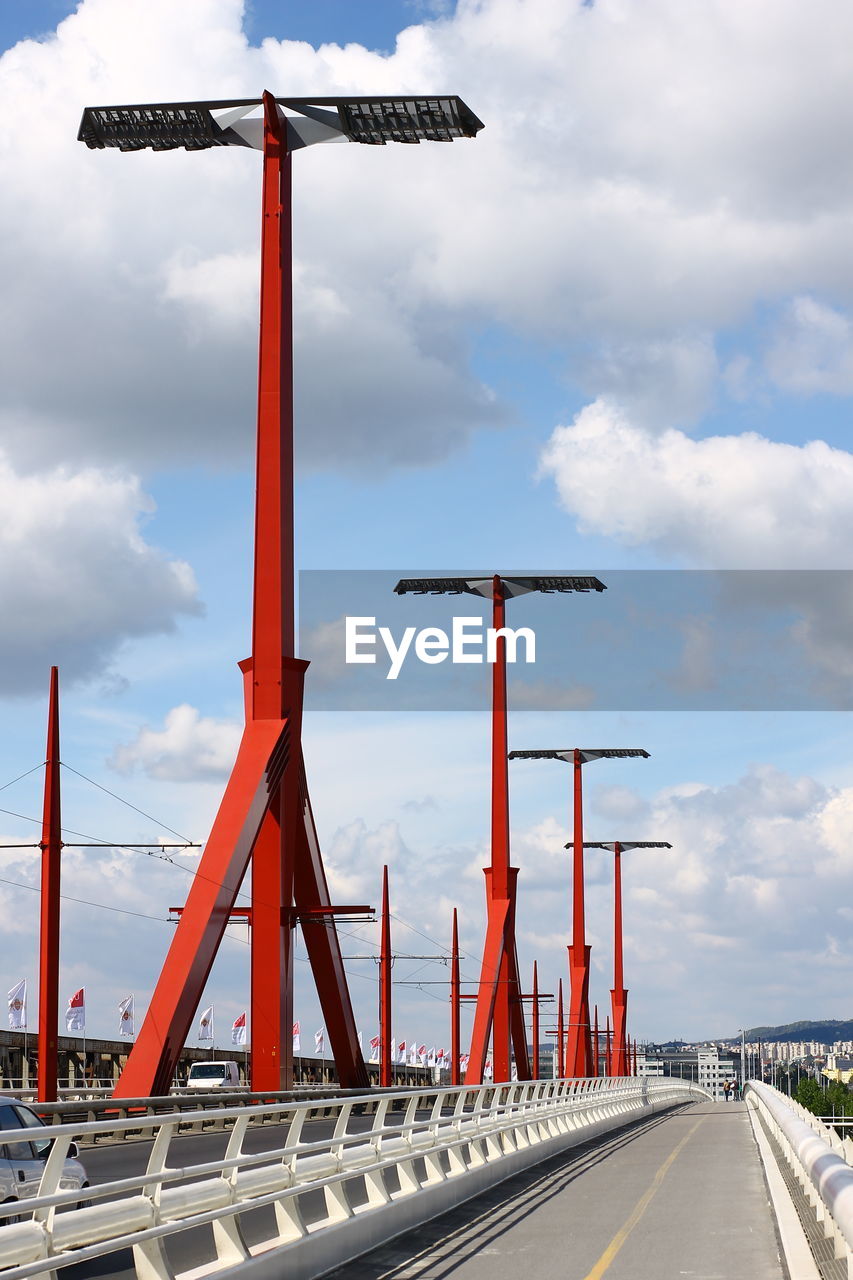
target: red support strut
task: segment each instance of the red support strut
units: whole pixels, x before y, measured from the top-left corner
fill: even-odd
[[[58,667],[53,666],[50,672],[50,681],[41,848],[40,961],[39,965],[38,1064],[38,1102],[53,1102],[57,1101],[60,926],[61,831]]]
[[[557,1037],[557,1075],[561,1080],[565,1075],[565,1037],[562,978],[558,985]]]

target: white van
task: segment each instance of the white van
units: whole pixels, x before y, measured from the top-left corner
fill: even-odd
[[[190,1068],[187,1083],[188,1088],[196,1090],[239,1089],[241,1085],[237,1063],[229,1060],[215,1061],[194,1062]]]

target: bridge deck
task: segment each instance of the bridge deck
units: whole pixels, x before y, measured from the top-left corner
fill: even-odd
[[[338,1280],[555,1280],[731,1280],[783,1280],[774,1219],[745,1103],[697,1103],[677,1112],[663,1114],[573,1150],[508,1181],[419,1230],[410,1233],[334,1273]]]

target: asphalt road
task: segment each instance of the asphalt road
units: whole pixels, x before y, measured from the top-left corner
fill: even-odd
[[[336,1271],[328,1280],[517,1280],[521,1276],[550,1280],[784,1280],[786,1273],[779,1258],[774,1219],[745,1104],[706,1103],[663,1114],[572,1150],[511,1179],[443,1216]]]

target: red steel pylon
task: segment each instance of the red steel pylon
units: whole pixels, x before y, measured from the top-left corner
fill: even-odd
[[[557,1034],[557,1076],[562,1079],[565,1075],[565,1034],[562,978],[558,984]]]
[[[610,1025],[610,1015],[607,1015],[606,1021],[605,1062],[605,1075],[610,1078],[613,1074],[612,1063],[612,1035]]]
[[[294,657],[291,171],[286,128],[273,95],[263,95],[264,123],[256,511],[252,657],[242,662],[246,723],[234,767],[138,1038],[114,1094],[118,1097],[166,1094],[234,903],[251,861],[253,915],[251,973],[252,1090],[276,1091],[292,1085],[292,933],[296,904],[341,1085],[368,1088],[368,1076],[361,1052],[306,782],[301,745],[303,679],[308,663]]]
[[[592,1058],[592,1076],[596,1078],[599,1074],[599,1031],[598,1008],[597,1003],[594,1007],[593,1053]]]
[[[61,851],[63,847],[61,836],[59,709],[58,667],[50,668],[49,700],[41,846],[41,877],[38,1042],[38,1102],[53,1102],[57,1100],[58,1058]]]

